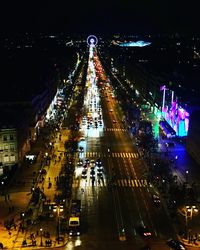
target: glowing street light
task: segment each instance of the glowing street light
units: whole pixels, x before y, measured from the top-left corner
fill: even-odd
[[[53,212],[56,213],[57,213],[57,217],[58,223],[57,227],[58,239],[58,245],[60,242],[60,212],[61,214],[64,210],[63,205],[55,205],[53,208]]]
[[[43,232],[42,234],[43,230],[44,229],[40,228],[40,238],[41,236],[40,246],[43,246],[42,236]]]
[[[188,177],[189,171],[187,169],[186,174],[186,182],[188,182]]]
[[[193,215],[197,214],[199,210],[197,206],[194,205],[190,206],[186,205],[188,206],[185,206],[184,210],[185,220],[185,225],[186,239],[187,237],[188,226],[188,222],[189,218],[191,221],[193,217]]]

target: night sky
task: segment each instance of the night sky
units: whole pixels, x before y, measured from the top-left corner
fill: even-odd
[[[161,1],[155,0],[115,0],[89,1],[85,0],[79,1],[75,0],[57,1],[38,1],[27,0],[26,2],[22,1],[7,1],[3,0],[0,9],[0,31],[7,32],[28,32],[32,31],[37,32],[39,31],[50,32],[62,31],[68,33],[94,33],[111,34],[121,32],[129,33],[144,32],[157,32],[161,33],[170,32],[181,32],[192,33],[200,31],[199,25],[200,21],[199,9],[198,8],[194,1],[160,0]]]

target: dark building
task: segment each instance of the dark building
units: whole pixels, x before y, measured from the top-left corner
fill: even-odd
[[[198,111],[193,112],[191,116],[190,117],[190,124],[189,131],[187,139],[186,147],[188,152],[199,165],[200,163],[200,110]]]
[[[65,80],[70,70],[69,65],[74,66],[75,60],[77,56],[72,48],[67,48],[63,49],[63,45],[59,50],[55,45],[52,48],[52,38],[50,44],[48,39],[44,38],[39,38],[31,40],[27,38],[15,39],[10,38],[4,41],[4,47],[1,51],[0,65],[2,74],[0,80],[1,89],[0,94],[0,111],[1,115],[0,122],[0,175],[10,169],[12,165],[16,164],[21,161],[26,153],[31,150],[31,145],[37,138],[40,132],[40,128],[44,126],[45,116],[57,92],[57,90],[63,79]]]

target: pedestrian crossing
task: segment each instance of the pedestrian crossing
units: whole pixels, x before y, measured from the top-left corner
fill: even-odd
[[[118,180],[114,182],[114,186],[115,185],[122,187],[147,187],[148,185],[147,180],[145,179],[118,179]]]
[[[105,128],[105,131],[116,131],[114,132],[119,131],[126,132],[127,130],[128,129],[120,128]]]
[[[125,152],[114,152],[110,153],[98,152],[90,152],[86,151],[88,152],[78,153],[77,157],[81,156],[87,158],[96,157],[94,158],[99,157],[99,158],[103,157],[107,157],[120,158],[138,158],[142,156],[142,154],[137,152],[133,153],[127,152],[129,153]]]
[[[148,185],[148,183],[146,179],[118,179],[114,181],[113,180],[111,184],[112,186],[125,187],[129,187],[138,188],[147,187]],[[95,181],[92,185],[92,181],[91,180],[86,182],[86,181],[80,179],[74,179],[73,182],[72,186],[73,188],[84,187],[101,186],[107,186],[107,184],[105,180],[99,182]],[[83,181],[84,181],[84,185],[83,186]]]

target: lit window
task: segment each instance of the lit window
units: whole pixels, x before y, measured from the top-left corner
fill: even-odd
[[[4,162],[9,162],[9,157],[10,156],[6,155],[4,157]]]
[[[15,161],[15,155],[11,155],[10,157],[10,161]]]

